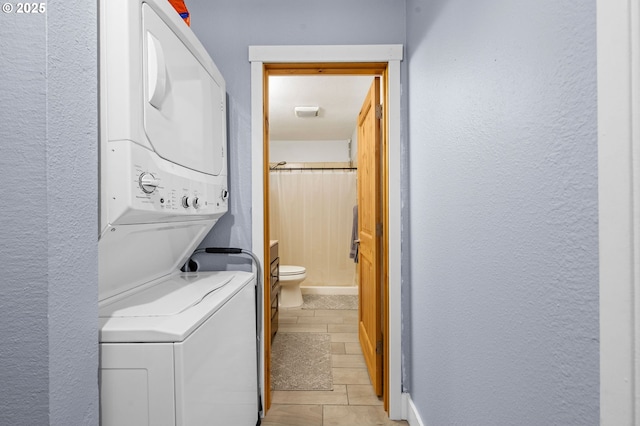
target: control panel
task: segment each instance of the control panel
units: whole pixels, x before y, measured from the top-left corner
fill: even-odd
[[[106,164],[114,169],[108,174],[111,178],[107,185],[108,223],[112,225],[179,221],[222,216],[228,209],[228,194],[226,175],[214,176],[182,167],[161,158],[155,153],[137,144],[126,141],[110,142],[106,155],[112,157]]]

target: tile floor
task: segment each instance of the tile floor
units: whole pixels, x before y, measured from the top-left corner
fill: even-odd
[[[278,332],[325,332],[331,335],[333,391],[272,391],[272,406],[262,422],[263,426],[330,426],[408,425],[405,421],[390,421],[383,408],[383,401],[374,394],[368,375],[358,340],[357,327],[357,310],[320,310],[280,309]]]

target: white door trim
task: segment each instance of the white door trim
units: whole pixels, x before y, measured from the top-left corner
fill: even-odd
[[[252,247],[264,266],[263,252],[264,217],[262,208],[264,200],[263,185],[263,63],[274,63],[383,62],[388,62],[389,112],[388,154],[389,164],[388,174],[389,202],[388,210],[389,225],[388,240],[389,266],[389,382],[384,385],[389,387],[389,415],[391,419],[400,419],[402,415],[401,328],[401,205],[400,200],[401,188],[400,169],[401,171],[400,64],[403,53],[403,45],[371,45],[337,46],[249,46],[249,57],[251,66],[252,180]],[[264,372],[261,377],[261,383],[264,384]]]
[[[640,318],[640,159],[639,126],[640,50],[640,8],[637,0],[597,0],[598,137],[600,288],[600,416],[602,425],[636,425],[640,420],[640,396],[636,390],[639,384],[638,369]]]

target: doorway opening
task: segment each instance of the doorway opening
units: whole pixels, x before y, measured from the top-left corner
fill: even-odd
[[[272,242],[278,241],[279,265],[293,265],[305,270],[306,276],[300,285],[305,293],[318,295],[357,294],[354,257],[349,242],[353,229],[353,211],[356,204],[356,181],[358,145],[357,120],[362,103],[373,80],[373,76],[305,75],[269,75],[269,82],[269,196],[270,212],[269,231]],[[299,292],[292,301],[280,305],[293,307],[299,299]],[[286,295],[294,295],[295,285],[291,292],[287,290]]]
[[[387,287],[383,283],[384,271],[386,262],[381,254],[387,246],[383,225],[373,239],[378,240],[368,243],[368,247],[374,247],[378,253],[373,259],[362,256],[372,250],[366,251],[361,243],[362,258],[368,262],[359,262],[359,301],[358,317],[359,337],[372,384],[377,394],[383,396],[385,410],[388,410],[388,394],[382,372],[388,370],[383,367],[385,360],[384,353],[386,330],[385,320],[388,316],[384,312],[382,300],[386,300],[384,293]],[[273,77],[280,76],[339,76],[371,76],[378,95],[375,103],[384,102],[385,96],[380,99],[380,88],[385,89],[386,63],[363,64],[311,64],[265,64],[264,96],[266,101],[264,105],[264,157],[268,166],[263,167],[265,173],[264,180],[265,195],[270,193],[270,179],[268,174],[271,169],[269,158],[271,129],[270,93],[269,89]],[[366,197],[373,202],[366,203],[375,207],[370,210],[378,210],[376,214],[366,215],[382,225],[382,212],[387,210],[384,200],[384,191],[380,184],[385,181],[383,160],[379,153],[385,151],[386,138],[379,135],[370,150],[379,154],[362,156],[363,149],[359,149],[360,161],[367,161],[359,166],[359,170],[369,171],[365,176],[370,180],[376,178],[373,187],[375,193],[369,192]],[[273,287],[267,284],[264,288],[265,303],[264,308],[265,387],[266,408],[270,408],[271,384],[271,343],[273,320],[278,310],[278,298],[272,294]],[[265,248],[265,259],[271,252],[270,218],[271,210],[270,197],[266,195],[263,205],[265,240],[269,241],[269,249]],[[384,123],[384,104],[382,103],[377,123]],[[361,208],[359,212],[360,219],[370,211]],[[358,204],[362,204],[360,195],[362,191],[358,188]],[[378,134],[384,128],[384,124],[378,124]],[[375,106],[369,116],[375,118]],[[269,281],[265,278],[264,283],[274,280],[269,273]],[[359,103],[366,101],[364,96]],[[363,172],[358,172],[359,178]],[[374,233],[376,227],[373,223]],[[365,271],[364,266],[369,266]]]
[[[380,297],[370,298],[371,291],[361,291],[365,288],[380,287],[381,278],[363,287],[359,281],[361,268],[369,264],[365,244],[361,246],[358,234],[358,206],[366,205],[359,199],[362,170],[374,170],[367,165],[358,172],[359,156],[374,162],[374,158],[360,148],[359,116],[374,81],[376,94],[381,92],[380,76],[332,74],[288,74],[272,73],[268,71],[268,150],[269,163],[268,186],[269,219],[265,231],[269,233],[271,281],[265,300],[269,300],[270,351],[270,379],[275,411],[281,410],[286,393],[277,391],[305,390],[294,395],[316,405],[323,405],[321,396],[314,402],[315,391],[331,391],[332,401],[351,405],[380,404],[382,393],[382,352],[375,354],[375,343],[382,343]],[[309,340],[325,339],[322,349],[303,343]],[[375,207],[381,213],[380,197],[376,197],[377,205],[360,210],[361,214]],[[385,414],[381,407],[370,407],[379,416]],[[381,145],[379,138],[363,146]]]
[[[381,158],[382,206],[380,232],[382,236],[381,267],[382,297],[383,340],[378,350],[384,353],[384,404],[391,418],[398,419],[402,416],[401,370],[400,363],[401,342],[400,335],[400,234],[400,102],[399,63],[402,57],[402,45],[386,46],[250,46],[250,59],[252,63],[252,159],[253,219],[254,251],[262,256],[263,264],[267,264],[269,254],[270,238],[268,230],[269,208],[268,192],[269,188],[268,175],[269,167],[268,142],[269,131],[268,79],[270,75],[382,75],[383,98],[387,105],[382,111],[383,132],[380,152]],[[264,406],[267,410],[270,405],[270,301],[269,286],[265,285],[263,297],[262,369]],[[270,283],[269,269],[265,268],[264,283]]]

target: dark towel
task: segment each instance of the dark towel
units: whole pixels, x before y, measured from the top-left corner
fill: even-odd
[[[359,239],[358,232],[358,206],[356,205],[353,209],[353,222],[352,229],[351,244],[350,253],[349,257],[354,260],[355,263],[358,263],[358,251],[359,245],[356,241]]]

